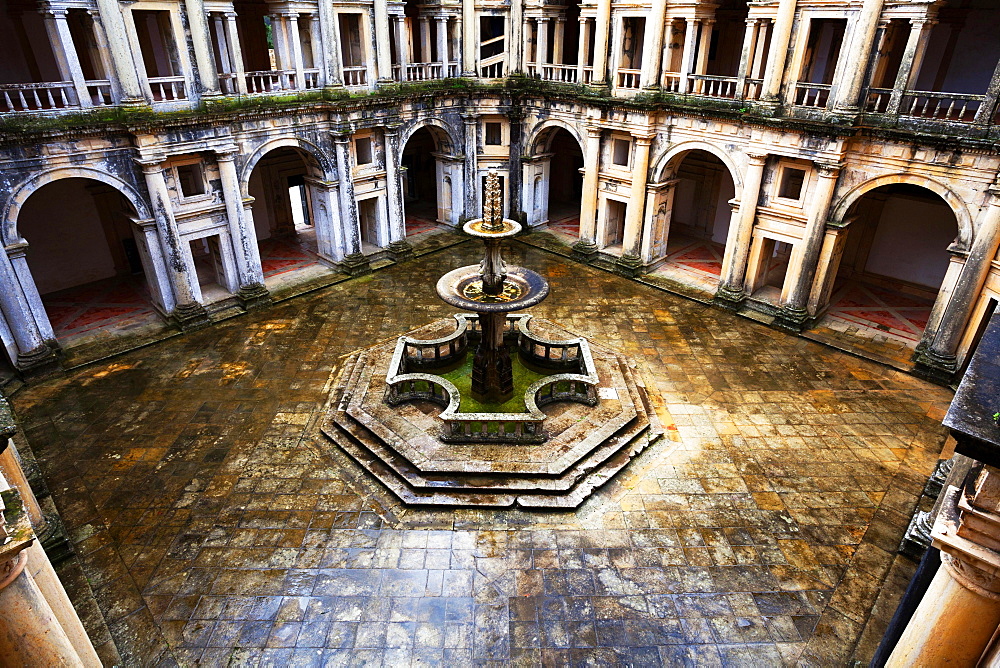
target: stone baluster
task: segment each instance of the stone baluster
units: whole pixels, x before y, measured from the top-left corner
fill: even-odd
[[[642,262],[640,257],[642,224],[644,213],[645,196],[647,184],[650,147],[653,135],[633,135],[635,147],[631,177],[630,199],[627,208],[623,239],[623,253],[617,261],[617,270],[625,275],[634,276],[641,270]]]
[[[399,69],[399,81],[404,82],[408,80],[407,75],[407,68],[409,64],[409,41],[407,21],[405,15],[395,15],[396,25],[396,50]]]
[[[220,95],[218,74],[215,68],[204,0],[185,0],[185,6],[191,39],[202,97],[210,97]]]
[[[182,329],[195,329],[209,324],[207,312],[201,302],[201,292],[193,262],[188,261],[189,253],[184,253],[183,246],[189,242],[181,238],[173,212],[169,193],[163,173],[162,157],[143,160],[137,160],[143,171],[156,223],[159,242],[168,273],[175,303],[174,309],[171,315]]]
[[[978,223],[970,251],[948,302],[940,319],[940,323],[928,347],[917,354],[918,369],[924,375],[948,381],[958,368],[957,352],[969,318],[981,293],[992,263],[1000,248],[1000,185],[994,184],[990,189],[990,200]]]
[[[146,103],[143,87],[138,70],[143,66],[141,59],[135,60],[139,53],[132,50],[127,28],[120,3],[116,0],[96,0],[100,21],[114,68],[114,76],[109,77],[115,79],[122,95],[120,103],[127,106],[141,105]]]
[[[912,19],[910,26],[910,31],[887,108],[885,113],[898,114],[904,92],[911,89],[914,84],[919,73],[920,67],[928,45],[928,34],[934,22],[923,19]]]
[[[384,130],[384,158],[386,173],[386,193],[389,222],[389,240],[388,249],[394,259],[398,261],[412,257],[413,252],[412,246],[406,241],[405,207],[401,177],[400,164],[401,153],[399,145],[400,139],[400,124],[392,124],[386,126]]]
[[[689,18],[686,22],[685,38],[681,66],[681,70],[679,80],[679,93],[686,94],[689,90],[689,78],[692,73],[694,64],[695,50],[697,39],[699,23],[699,19]]]
[[[479,119],[479,115],[474,113],[463,113],[465,148],[464,173],[465,187],[465,216],[469,219],[481,217],[479,199],[479,192],[481,188],[478,176],[478,142],[477,138]]]
[[[815,190],[808,198],[812,205],[800,245],[792,254],[787,272],[782,307],[774,323],[778,327],[794,331],[800,331],[809,316],[806,305],[815,274],[825,231],[825,225],[840,169],[839,165],[816,163],[818,181]]]
[[[796,0],[779,0],[776,18],[774,23],[763,80],[761,96],[761,101],[773,104],[780,103],[780,94],[796,8]]]
[[[346,132],[334,134],[339,186],[339,207],[345,254],[341,264],[348,274],[354,275],[369,273],[371,269],[367,258],[362,251],[359,215],[355,197],[350,151],[351,134]]]
[[[597,254],[596,235],[598,199],[598,189],[600,165],[601,128],[589,126],[587,132],[584,163],[587,167],[584,172],[581,201],[580,224],[580,239],[574,245],[574,256],[579,259],[590,260]]]
[[[644,49],[640,86],[644,89],[655,89],[659,86],[660,78],[661,53],[663,49],[665,20],[666,14],[666,2],[653,2],[651,13],[645,24]]]
[[[609,36],[611,24],[611,0],[597,0],[597,14],[595,26],[595,39],[593,69],[593,84],[598,85],[604,85],[607,81]]]
[[[720,276],[720,284],[714,299],[723,306],[734,307],[740,304],[746,296],[744,290],[745,276],[760,190],[767,158],[767,153],[748,153],[748,163],[738,207],[734,212],[731,218]]]
[[[237,154],[236,146],[216,151],[221,183],[228,221],[228,227],[233,246],[239,289],[236,296],[247,311],[270,305],[270,296],[264,284],[264,280],[255,232],[244,216],[244,204],[238,176],[234,161]]]
[[[475,0],[462,0],[462,28],[460,32],[462,53],[462,76],[467,77],[477,76],[477,39]]]
[[[47,9],[42,13],[44,22],[61,80],[72,82],[76,103],[82,108],[92,107],[92,101],[85,80],[67,20],[68,10],[61,8]]]
[[[850,45],[845,54],[846,58],[839,59],[843,64],[840,83],[835,92],[834,111],[845,113],[856,113],[859,109],[862,86],[864,82],[876,37],[884,0],[864,0],[859,14],[851,33]]]
[[[393,83],[390,43],[388,5],[387,0],[374,0],[373,11],[373,21],[375,32],[375,41],[377,80],[379,84]]]

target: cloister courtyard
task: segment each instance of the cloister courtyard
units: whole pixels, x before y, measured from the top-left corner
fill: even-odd
[[[660,397],[658,411],[668,433],[575,512],[405,508],[319,431],[333,375],[346,354],[453,313],[433,292],[438,275],[480,259],[478,244],[463,243],[28,386],[11,400],[77,553],[61,572],[104,661],[135,665],[667,665],[838,665],[869,661],[916,566],[896,550],[926,480],[945,447],[944,415],[952,392],[898,371],[514,241],[507,244],[506,259],[546,276],[552,295],[531,312],[631,356]]]

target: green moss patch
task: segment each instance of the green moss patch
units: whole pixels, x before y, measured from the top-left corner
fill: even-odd
[[[528,368],[521,362],[515,348],[511,348],[510,353],[511,357],[514,386],[514,393],[511,399],[502,403],[489,402],[485,403],[477,401],[472,397],[471,388],[472,363],[474,358],[474,351],[470,350],[463,364],[456,369],[440,375],[455,385],[461,394],[459,413],[520,413],[526,411],[524,396],[526,389],[534,382],[551,374],[539,373]]]

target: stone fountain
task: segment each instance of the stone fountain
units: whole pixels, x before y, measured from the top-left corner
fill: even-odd
[[[336,372],[323,431],[339,447],[405,504],[436,506],[472,506],[542,508],[574,508],[626,466],[631,459],[662,436],[663,429],[654,400],[635,364],[619,353],[521,311],[540,303],[550,293],[547,280],[534,271],[504,264],[500,244],[520,232],[521,225],[503,217],[498,176],[490,172],[485,183],[483,217],[465,223],[464,232],[485,244],[482,262],[452,270],[439,279],[436,292],[447,303],[467,312],[423,326],[390,342],[379,343],[346,356]]]

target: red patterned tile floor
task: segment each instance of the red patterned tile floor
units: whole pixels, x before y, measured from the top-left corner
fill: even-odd
[[[100,329],[128,329],[162,321],[150,302],[149,293],[143,280],[137,277],[115,277],[44,295],[42,301],[57,339],[64,344]]]
[[[559,214],[554,214],[548,225],[549,231],[555,231],[568,236],[574,239],[578,239],[580,232],[580,218],[579,211]]]
[[[293,271],[313,266],[319,264],[319,258],[316,252],[314,231],[310,230],[301,232],[293,237],[280,237],[265,239],[259,242],[259,249],[262,267],[265,279]]]
[[[904,344],[911,348],[916,346],[926,326],[934,300],[885,288],[853,282],[843,281],[836,286],[827,311],[819,325],[839,330],[850,328],[866,330],[873,336],[881,336]]]
[[[439,225],[436,218],[436,204],[430,204],[420,201],[407,202],[405,208],[405,219],[406,236],[408,237],[435,230],[442,226]]]
[[[668,238],[666,259],[653,273],[698,289],[713,293],[718,285],[725,245],[715,243],[710,240],[698,239],[675,233]]]

